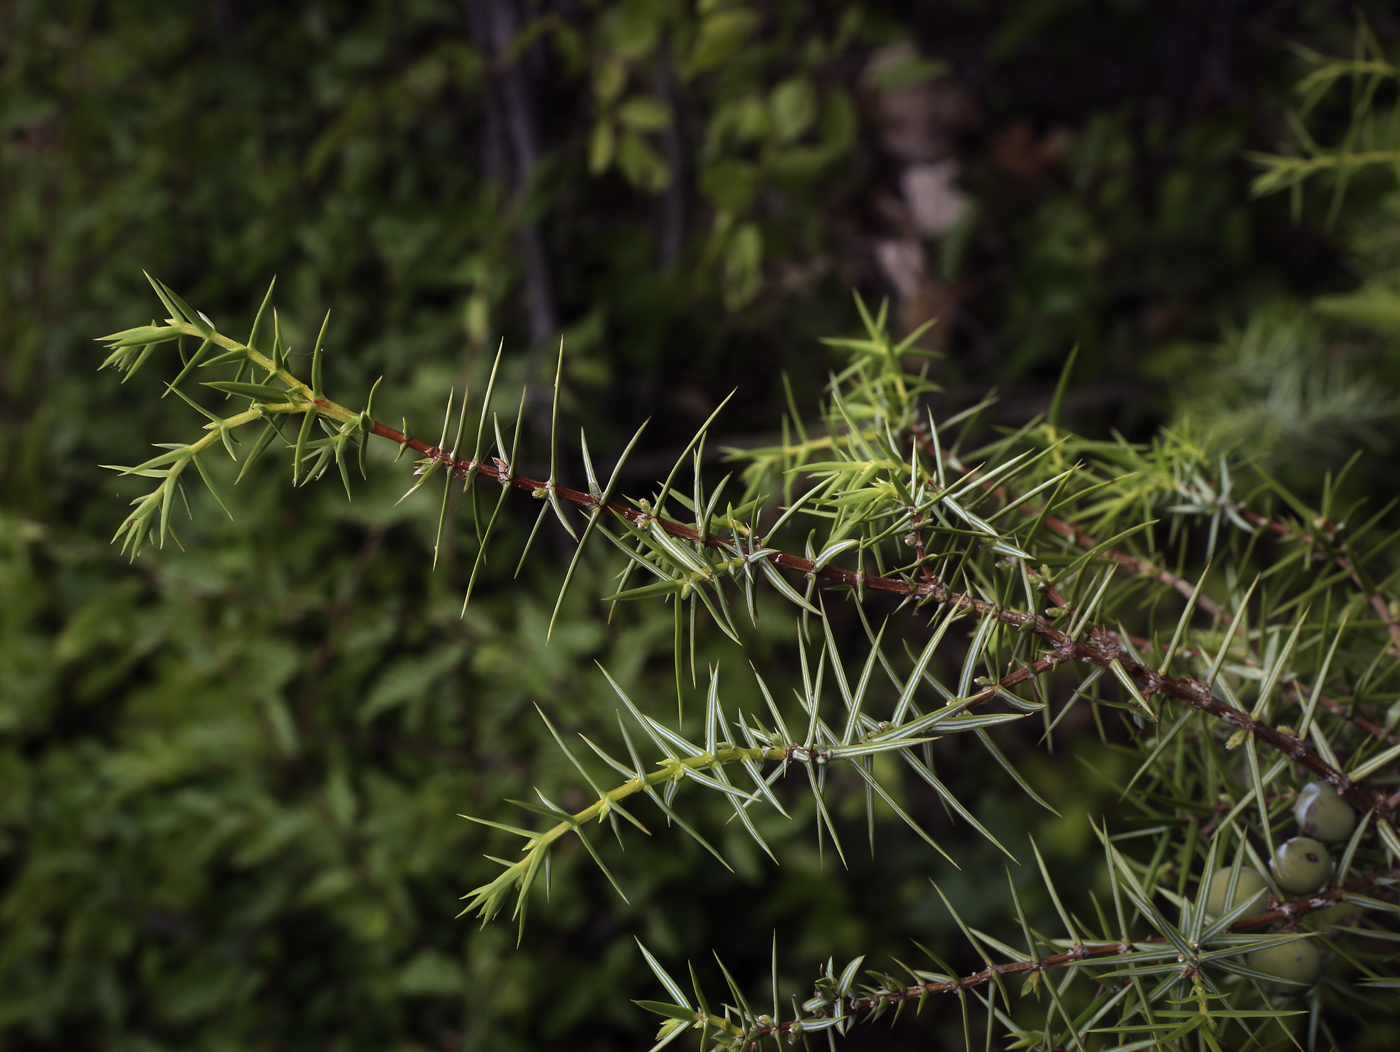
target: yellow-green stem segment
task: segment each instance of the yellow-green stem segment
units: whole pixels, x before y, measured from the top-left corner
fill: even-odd
[[[673,757],[661,762],[661,769],[643,777],[635,777],[610,790],[604,791],[596,802],[527,841],[523,848],[525,856],[490,883],[477,888],[463,897],[471,899],[461,914],[479,909],[484,920],[495,914],[500,906],[492,908],[492,901],[508,887],[518,885],[529,872],[538,868],[537,858],[562,836],[592,821],[605,819],[621,801],[639,792],[685,777],[685,770],[701,771],[744,761],[781,761],[790,757],[787,747],[735,747],[684,758]],[[461,816],[486,824],[497,824],[466,816]]]

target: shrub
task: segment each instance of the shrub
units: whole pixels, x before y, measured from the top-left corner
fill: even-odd
[[[1336,1043],[1333,1010],[1345,999],[1379,1006],[1394,938],[1388,890],[1400,874],[1393,783],[1400,737],[1380,724],[1400,648],[1386,512],[1341,503],[1345,479],[1330,478],[1315,506],[1270,477],[1247,448],[1220,454],[1185,427],[1164,431],[1149,445],[1085,439],[1060,425],[1064,380],[1049,412],[1014,431],[976,440],[975,409],[940,417],[916,335],[894,342],[880,311],[857,339],[831,341],[846,356],[817,419],[787,418],[780,444],[738,453],[744,473],[711,482],[701,464],[707,422],[656,489],[624,495],[616,484],[642,430],[604,473],[582,443],[582,488],[571,488],[550,434],[547,474],[527,475],[519,450],[527,394],[503,425],[492,378],[473,410],[453,395],[435,445],[375,420],[372,390],[362,411],[332,400],[323,383],[323,339],[298,377],[265,300],[246,342],[234,339],[156,280],[165,320],[109,335],[107,363],[132,375],[162,344],[178,343],[183,364],[169,388],[207,418],[204,435],[121,472],[156,480],[116,533],[128,554],[170,539],[177,491],[197,472],[225,507],[212,461],[226,453],[247,468],[270,448],[289,449],[296,483],[335,473],[349,491],[371,439],[389,440],[418,457],[413,491],[440,488],[439,540],[455,494],[477,502],[480,537],[466,600],[514,490],[540,502],[539,518],[517,550],[525,564],[547,518],[578,540],[549,623],[552,631],[577,568],[620,559],[619,579],[602,601],[671,606],[676,716],[659,699],[635,697],[602,667],[618,703],[613,740],[571,739],[556,728],[561,701],[537,700],[540,716],[578,776],[578,805],[539,792],[511,821],[491,811],[474,819],[522,842],[493,878],[468,891],[465,911],[489,923],[505,912],[525,931],[527,910],[566,841],[576,838],[621,896],[628,891],[591,829],[605,822],[621,841],[655,807],[668,837],[689,836],[728,866],[725,855],[687,815],[697,793],[723,800],[756,847],[770,854],[764,812],[807,814],[820,844],[842,862],[856,849],[841,816],[862,810],[871,854],[885,818],[898,818],[944,866],[960,854],[946,825],[966,825],[1005,857],[1007,931],[983,932],[938,891],[982,967],[963,971],[938,958],[891,970],[829,960],[811,989],[784,1005],[774,938],[770,1003],[729,976],[724,1004],[642,947],[666,997],[638,1003],[663,1017],[659,1045],[698,1030],[702,1042],[735,1049],[851,1025],[932,1000],[957,1000],[969,1041],[982,1028],[1028,1047],[1269,1044],[1291,1042],[1300,1018],[1275,992],[1311,989],[1315,1032]],[[998,834],[977,814],[970,787],[1004,783],[1050,811],[1028,755],[1029,740],[1056,747],[1059,765],[1088,752],[1087,735],[1130,760],[1120,815],[1092,822],[1097,849],[1079,861],[1072,888],[1054,880],[1036,840]],[[1335,860],[1313,859],[1306,882],[1262,860],[1292,857],[1295,802],[1322,784],[1361,816]],[[801,670],[792,696],[761,667],[696,667],[696,638],[718,631],[737,649],[776,617]],[[1233,876],[1277,871],[1264,908],[1214,887],[1221,868]],[[227,417],[206,407],[192,377],[223,366],[231,377],[202,384],[247,405]],[[235,441],[256,424],[259,436],[241,456]],[[1273,962],[1305,957],[1307,978]]]

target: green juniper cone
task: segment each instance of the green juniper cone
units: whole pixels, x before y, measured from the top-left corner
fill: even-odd
[[[1253,916],[1263,912],[1266,907],[1268,884],[1264,876],[1258,871],[1250,867],[1242,867],[1239,871],[1233,895],[1229,893],[1233,870],[1227,867],[1217,870],[1210,878],[1205,908],[1206,914],[1213,919],[1226,912],[1247,904],[1252,908],[1244,916]]]
[[[1251,952],[1246,959],[1250,967],[1270,975],[1269,987],[1286,996],[1295,996],[1304,992],[1318,982],[1322,972],[1322,957],[1313,940],[1297,940],[1264,947]]]
[[[828,961],[808,993],[782,1002],[774,937],[771,1002],[756,1002],[725,970],[726,1002],[680,984],[652,951],[640,948],[666,996],[638,1003],[663,1017],[659,1044],[690,1033],[713,1048],[777,1047],[816,1030],[836,1035],[912,1003],[960,1015],[969,1040],[983,1028],[1019,1048],[1108,1047],[1148,1031],[1161,1048],[1291,1043],[1300,1023],[1270,993],[1310,989],[1323,1035],[1339,998],[1382,998],[1395,979],[1396,767],[1400,741],[1372,719],[1395,692],[1390,623],[1374,616],[1395,593],[1385,515],[1336,507],[1342,480],[1330,480],[1316,506],[1262,474],[1248,455],[1211,452],[1186,430],[1166,432],[1149,447],[1085,439],[1060,426],[1064,381],[1047,415],[988,439],[970,412],[939,414],[926,356],[860,305],[865,333],[830,343],[844,356],[819,413],[787,419],[780,444],[745,452],[742,479],[711,484],[701,467],[708,422],[655,489],[623,494],[617,484],[640,430],[604,478],[583,443],[579,489],[570,486],[552,433],[545,478],[525,473],[518,454],[525,393],[512,423],[492,412],[495,371],[476,410],[453,397],[436,446],[332,400],[322,383],[323,339],[311,354],[309,381],[295,374],[275,326],[238,341],[154,280],[166,320],[108,336],[108,364],[132,374],[160,344],[183,340],[191,350],[170,387],[206,418],[203,436],[121,472],[156,481],[116,532],[132,556],[170,536],[174,494],[191,466],[213,486],[203,456],[226,453],[246,466],[272,447],[290,452],[292,479],[304,485],[335,467],[346,487],[369,439],[381,438],[419,455],[413,491],[441,485],[440,534],[455,492],[481,495],[479,567],[511,495],[541,504],[521,561],[549,517],[577,542],[554,611],[582,561],[612,560],[619,576],[606,601],[668,604],[673,612],[677,701],[634,698],[606,668],[599,671],[618,696],[618,727],[572,741],[556,728],[554,701],[536,707],[582,787],[582,807],[538,796],[523,819],[474,818],[518,843],[493,879],[467,892],[465,910],[487,923],[508,908],[521,930],[559,848],[574,838],[624,896],[594,825],[693,838],[728,866],[712,832],[687,820],[694,794],[709,793],[732,809],[733,829],[772,855],[761,827],[777,816],[806,815],[838,864],[850,857],[848,814],[864,814],[872,853],[876,827],[896,818],[921,842],[936,880],[952,872],[970,830],[1003,856],[1007,869],[1006,924],[973,928],[937,882],[934,890],[982,965],[958,968],[935,958],[888,972]],[[1096,868],[1074,887],[1057,887],[1038,843],[984,826],[955,767],[979,756],[979,786],[997,784],[1044,807],[1048,822],[1068,821],[1043,799],[1046,766],[1026,760],[1040,746],[1056,765],[1088,733],[1124,761],[1124,815],[1084,819],[1098,845]],[[1334,863],[1325,844],[1305,836],[1270,845],[1309,778],[1361,816]],[[788,619],[798,683],[784,690],[747,654],[760,615]],[[1280,941],[1329,906],[1347,910],[1328,975],[1311,940]],[[698,632],[732,640],[733,661],[701,671],[692,657]],[[247,406],[225,417],[206,407],[195,377],[205,386]],[[1262,858],[1270,858],[1282,899],[1263,897]],[[685,706],[687,665],[704,701]],[[1302,791],[1305,820],[1323,795]],[[238,438],[252,424],[262,433],[240,450]]]
[[[1303,787],[1298,796],[1294,813],[1302,834],[1327,844],[1344,843],[1351,835],[1356,823],[1356,812],[1346,800],[1336,794],[1331,788],[1320,783],[1313,782]]]
[[[1321,887],[1332,871],[1332,861],[1326,845],[1320,841],[1307,837],[1294,837],[1278,845],[1273,860],[1273,871],[1279,887],[1286,892],[1297,894],[1308,894]]]

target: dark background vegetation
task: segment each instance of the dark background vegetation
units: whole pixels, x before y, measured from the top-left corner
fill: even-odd
[[[788,376],[798,409],[811,411],[834,360],[818,339],[855,328],[854,288],[906,329],[933,316],[944,412],[1001,391],[983,426],[1021,422],[1044,408],[1070,346],[1080,346],[1067,407],[1078,427],[1141,439],[1188,415],[1219,430],[1272,428],[1285,466],[1309,470],[1383,438],[1394,402],[1297,407],[1251,396],[1262,371],[1343,345],[1363,372],[1375,347],[1312,316],[1308,301],[1355,286],[1361,265],[1347,233],[1370,224],[1382,195],[1360,183],[1334,229],[1309,205],[1294,219],[1285,196],[1250,201],[1248,151],[1277,148],[1300,65],[1287,43],[1346,54],[1355,12],[1337,3],[1030,0],[904,4],[383,0],[361,3],[7,0],[0,12],[0,1047],[23,1049],[645,1048],[654,1023],[627,999],[658,996],[632,936],[676,969],[688,957],[707,975],[712,947],[757,991],[776,931],[785,986],[798,995],[828,956],[919,957],[913,938],[937,950],[951,926],[928,881],[934,876],[972,924],[994,927],[1005,914],[1002,861],[970,840],[955,870],[891,825],[868,860],[855,796],[848,870],[818,848],[810,820],[766,825],[777,867],[700,800],[696,820],[735,860],[731,874],[671,830],[609,848],[630,904],[570,851],[516,948],[514,926],[454,920],[458,896],[487,877],[508,839],[456,816],[507,818],[503,802],[540,788],[567,805],[578,785],[532,708],[539,702],[562,729],[606,736],[616,702],[593,663],[670,711],[670,615],[659,607],[600,612],[612,565],[584,566],[548,649],[543,634],[568,547],[551,536],[517,577],[507,539],[465,617],[457,613],[476,547],[469,508],[455,508],[437,571],[431,570],[436,500],[395,501],[409,477],[378,449],[352,503],[331,479],[299,491],[273,456],[240,486],[231,522],[199,492],[181,542],[128,563],[105,544],[135,488],[97,465],[144,460],[149,443],[190,437],[193,414],[157,393],[170,363],[152,362],[127,385],[96,368],[95,336],[147,321],[157,309],[143,267],[240,335],[274,274],[281,329],[303,352],[329,309],[327,388],[356,406],[380,375],[379,416],[430,438],[449,387],[480,384],[503,338],[504,412],[524,381],[544,391],[560,335],[565,345],[561,438],[575,483],[578,427],[605,462],[645,417],[653,421],[621,488],[641,496],[725,393],[738,388],[715,433],[742,447],[776,435]],[[999,835],[1035,834],[1057,872],[1070,878],[1113,794],[1070,755],[1036,752],[1032,739],[1010,745],[1052,801],[1075,800],[1078,819],[1053,820],[984,770],[943,771]],[[956,222],[933,231],[912,215],[906,175],[915,164],[939,164],[966,205]],[[940,1009],[851,1043],[910,1048],[962,1027]],[[783,616],[756,629],[745,654],[777,684],[792,670]],[[1386,4],[1359,5],[1384,43],[1400,29]],[[531,400],[528,460],[541,462],[545,402]],[[1311,126],[1334,139],[1347,110],[1323,105]],[[936,825],[947,816],[911,790],[910,807]],[[752,690],[729,654],[734,697]],[[722,648],[702,631],[700,662]]]

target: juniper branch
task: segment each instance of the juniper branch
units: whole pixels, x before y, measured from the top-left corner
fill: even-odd
[[[1226,626],[1232,625],[1235,616],[1204,593],[1198,593],[1191,581],[1145,560],[1110,547],[1102,549],[1098,554],[1129,569],[1135,575],[1163,582],[1187,598],[1195,594],[1195,606]],[[1381,594],[1366,586],[1356,568],[1347,541],[1336,524],[1319,517],[1315,526],[1330,543],[1343,545],[1345,550],[1332,557],[1337,566],[1347,573],[1385,625],[1392,641],[1391,653],[1400,658],[1400,627]],[[1044,506],[1021,501],[1017,506],[1028,516],[1042,515],[1041,523],[1053,532],[1088,552],[1100,547],[1100,542],[1085,530],[1045,511]],[[1400,745],[1400,734],[1389,731],[1323,693],[1317,699],[1327,710],[1352,722],[1366,733]],[[1314,535],[1242,507],[1236,508],[1242,518],[1285,539],[1306,544],[1315,542]],[[952,452],[934,444],[927,436],[927,425],[916,420],[910,429],[915,446],[956,470],[964,467]],[[982,488],[1008,505],[1016,499],[1007,486],[987,482]],[[1048,582],[1045,591],[1054,606],[1073,613],[1070,603]],[[915,525],[919,564],[924,560],[922,531]],[[1291,680],[1287,688],[1297,694],[1310,692],[1307,686]],[[1153,641],[1131,636],[1132,645],[1140,648],[1156,646]],[[1184,653],[1202,657],[1203,651],[1187,647]],[[1039,578],[1038,572],[1026,565],[1030,576]],[[1257,665],[1257,659],[1246,657],[1246,663]],[[977,471],[971,470],[967,477],[977,478]],[[915,511],[915,523],[921,525],[921,520]]]
[[[275,334],[271,354],[228,338],[157,283],[153,283],[173,315],[167,325],[143,327],[107,338],[114,351],[107,361],[134,372],[156,344],[187,335],[204,341],[170,389],[174,390],[210,347],[224,351],[216,360],[237,360],[266,372],[266,384],[216,383],[213,387],[253,399],[248,411],[223,419],[194,406],[210,418],[209,433],[194,444],[170,446],[170,451],[127,472],[162,478],[161,484],[122,527],[137,544],[155,527],[141,525],[159,512],[163,537],[170,499],[182,470],[219,437],[233,454],[229,433],[254,421],[302,414],[303,421],[294,454],[295,478],[316,476],[333,456],[343,472],[345,446],[352,441],[362,449],[371,434],[419,454],[417,489],[431,474],[468,485],[486,478],[500,485],[502,501],[512,488],[530,492],[537,500],[546,500],[567,528],[562,505],[576,506],[590,518],[583,539],[596,527],[628,555],[631,562],[657,574],[662,582],[633,590],[626,597],[675,593],[677,601],[691,595],[703,601],[721,627],[727,627],[726,579],[748,583],[748,600],[753,613],[753,582],[763,575],[788,599],[821,619],[833,682],[837,681],[847,710],[840,736],[818,715],[817,700],[821,690],[806,682],[807,734],[791,738],[768,697],[779,731],[752,730],[741,715],[738,725],[749,744],[735,747],[723,738],[741,740],[720,713],[713,683],[704,748],[691,744],[630,706],[634,716],[667,754],[659,769],[645,774],[634,750],[632,767],[619,763],[588,742],[595,752],[627,779],[620,785],[604,790],[572,755],[551,725],[559,744],[597,795],[592,805],[571,814],[541,796],[542,805],[521,805],[547,818],[548,828],[536,832],[480,819],[475,820],[525,838],[522,857],[514,861],[496,860],[505,868],[495,879],[468,892],[464,913],[474,911],[484,923],[500,912],[514,890],[515,910],[523,925],[526,897],[535,878],[547,869],[548,852],[568,833],[575,833],[609,878],[613,878],[588,840],[584,827],[606,820],[617,829],[617,816],[645,829],[627,810],[629,799],[643,793],[705,844],[669,807],[670,792],[683,780],[697,780],[726,794],[754,838],[766,848],[748,817],[747,807],[763,798],[779,806],[767,787],[792,763],[807,767],[820,817],[834,839],[836,830],[823,802],[819,770],[833,759],[849,761],[865,782],[868,809],[875,792],[932,844],[862,763],[877,751],[902,750],[903,758],[914,762],[910,746],[932,740],[909,737],[943,717],[938,713],[919,715],[914,692],[930,679],[952,707],[943,711],[964,714],[1000,699],[1020,708],[1026,703],[1009,692],[1063,665],[1088,666],[1091,680],[1101,669],[1111,672],[1125,692],[1127,707],[1152,720],[1151,698],[1167,697],[1234,730],[1228,748],[1247,740],[1254,794],[1216,809],[1217,813],[1258,806],[1266,841],[1270,841],[1270,813],[1281,796],[1265,797],[1265,784],[1291,761],[1332,787],[1357,810],[1374,813],[1380,838],[1390,857],[1377,864],[1393,866],[1399,848],[1392,815],[1400,803],[1400,791],[1387,796],[1363,778],[1394,762],[1394,750],[1354,755],[1351,765],[1337,760],[1330,743],[1309,723],[1315,703],[1392,744],[1396,737],[1293,677],[1287,662],[1308,618],[1302,615],[1285,644],[1276,631],[1262,657],[1247,653],[1242,662],[1260,669],[1260,700],[1252,714],[1235,703],[1230,675],[1216,688],[1216,672],[1232,649],[1233,629],[1245,622],[1180,575],[1115,546],[1124,533],[1108,543],[1097,542],[1090,529],[1056,514],[1058,489],[1038,507],[1031,499],[1070,475],[1059,471],[1057,438],[1048,449],[996,461],[991,467],[967,468],[953,452],[942,449],[936,431],[909,424],[908,418],[919,401],[921,378],[903,376],[898,365],[899,351],[886,343],[861,348],[892,371],[866,386],[866,392],[882,384],[892,409],[843,401],[838,382],[833,385],[827,445],[836,459],[825,463],[801,463],[787,470],[787,486],[816,475],[816,485],[788,503],[777,522],[760,532],[744,507],[714,518],[721,485],[706,502],[698,476],[693,503],[678,495],[675,500],[695,510],[694,526],[665,515],[672,481],[669,477],[655,501],[611,499],[616,473],[606,486],[600,486],[585,447],[588,490],[577,490],[558,484],[551,435],[550,477],[540,480],[517,471],[514,442],[508,450],[499,427],[494,428],[496,448],[481,449],[485,409],[471,456],[458,456],[465,414],[451,447],[446,446],[450,417],[436,446],[373,420],[371,400],[362,413],[327,399],[322,388],[319,345],[313,356],[311,385],[305,384],[286,368],[285,355]],[[847,968],[834,988],[841,994],[818,1008],[811,1003],[789,1023],[756,1022],[737,992],[741,1025],[702,1008],[692,1022],[718,1031],[736,1045],[828,1026],[937,993],[964,993],[1021,973],[1035,980],[1048,970],[1135,956],[1160,972],[1175,967],[1167,958],[1174,953],[1185,954],[1177,981],[1199,964],[1194,948],[1184,948],[1182,933],[1164,922],[1155,905],[1136,886],[1126,894],[1159,937],[1130,941],[1125,920],[1121,942],[1085,943],[1054,890],[1042,862],[1042,875],[1071,939],[1050,941],[1027,935],[1032,948],[1030,958],[994,965],[984,952],[987,968],[965,976],[916,974],[920,982],[852,993],[856,963]],[[1152,463],[1135,447],[1122,446],[1124,461],[1149,463],[1146,488],[1121,487],[1080,513],[1081,519],[1108,524],[1127,501],[1156,499],[1159,491],[1188,493],[1188,513],[1214,513],[1216,525],[1223,513],[1252,540],[1264,534],[1315,547],[1303,566],[1327,560],[1338,569],[1317,588],[1347,580],[1361,593],[1386,627],[1392,652],[1400,645],[1400,632],[1380,590],[1367,579],[1364,554],[1358,556],[1344,530],[1326,519],[1330,506],[1325,498],[1322,516],[1305,512],[1297,525],[1264,516],[1229,498],[1230,484],[1223,460],[1220,481],[1205,478],[1192,459],[1185,460],[1186,482],[1177,479],[1178,463],[1165,458]],[[879,650],[880,635],[869,630],[872,648],[858,687],[852,692],[835,651],[835,641],[815,591],[820,584],[851,590],[859,604],[867,595],[882,594],[913,610],[938,610],[925,650],[906,681]],[[1160,668],[1150,666],[1136,654],[1156,644],[1133,636],[1101,615],[1099,604],[1112,578],[1107,571],[1090,580],[1086,567],[1123,566],[1136,577],[1155,580],[1191,600]],[[1398,878],[1400,871],[1390,867],[1297,901],[1270,900],[1266,913],[1228,926],[1228,932],[1243,933],[1280,923],[1292,932],[1303,916]],[[1084,555],[1064,557],[1070,570],[1057,576],[1031,568],[1032,557],[1015,545],[1032,546],[990,524],[1013,505]],[[952,621],[965,614],[976,625],[956,693],[941,686],[927,669],[935,647]],[[798,511],[832,518],[834,527],[824,543],[809,539],[802,556],[768,544]],[[901,699],[890,723],[878,723],[860,707],[870,672],[882,666],[895,683]],[[1213,660],[1200,646],[1176,646],[1196,608],[1231,630]],[[1285,695],[1301,701],[1306,712],[1301,734],[1266,719],[1270,695],[1283,674]],[[1021,639],[1012,650],[1013,671],[974,680],[973,672],[1004,636],[999,625],[1015,630]],[[1009,602],[1004,580],[991,573],[984,560],[974,558],[979,545],[1014,557],[997,568],[1017,567],[1022,575],[1008,586],[1026,585],[1026,605]],[[913,563],[888,570],[881,560],[884,541],[907,531],[916,556]],[[1211,660],[1212,672],[1203,682],[1192,676],[1166,674],[1175,653]],[[952,540],[953,557],[966,561],[950,569],[947,557],[932,556],[926,544],[927,535]],[[737,789],[723,772],[738,763],[757,783],[752,794]],[[1017,498],[1013,479],[1037,476],[1041,459],[1056,470]],[[1258,742],[1284,758],[1262,776],[1253,749]],[[1145,770],[1186,723],[1187,711],[1172,727],[1163,729]],[[986,519],[976,515],[980,491],[1005,505]],[[976,819],[931,776],[926,776],[944,798],[976,826]],[[976,717],[965,730],[1020,716],[992,713]],[[834,559],[855,547],[859,552],[855,570],[838,566]],[[1347,870],[1366,832],[1355,833],[1341,864]],[[318,419],[332,437],[312,444],[307,439]],[[1033,796],[1033,791],[988,742],[989,750]],[[1056,949],[1070,944],[1070,948],[1045,957],[1036,954],[1036,944]],[[1193,941],[1202,931],[1199,913],[1188,926]],[[1288,600],[1288,609],[1310,600],[1312,590]],[[937,484],[921,460],[920,456],[934,457]],[[952,485],[945,484],[944,473],[949,466],[961,474]],[[1319,687],[1326,681],[1331,651],[1317,676]],[[818,448],[797,425],[806,453]],[[1060,1013],[1069,1021],[1055,988],[1047,985]],[[1179,892],[1160,884],[1154,893],[1173,897]],[[874,558],[877,573],[865,572],[865,558]],[[759,767],[778,763],[778,769],[765,777]],[[1050,604],[1046,609],[1034,595],[1037,587]],[[795,577],[805,585],[805,595],[790,583]],[[914,438],[912,457],[905,453],[911,432]],[[1227,917],[1212,928],[1212,937],[1223,929]],[[1206,868],[1214,865],[1215,847],[1211,846]],[[860,529],[860,540],[847,536],[853,526]],[[991,447],[995,457],[1011,441]],[[1203,901],[1206,885],[1202,882],[1197,902]],[[316,464],[308,473],[302,469],[310,459]],[[665,743],[679,743],[679,755]],[[1058,552],[1045,557],[1055,566]],[[1244,650],[1254,646],[1246,633]],[[1180,880],[1187,879],[1188,869],[1183,865]],[[1239,875],[1239,857],[1231,881]],[[803,673],[808,676],[804,650]]]
[[[788,751],[782,748],[733,747],[710,754],[662,761],[661,769],[644,776],[640,775],[602,793],[597,801],[575,814],[565,814],[554,826],[540,833],[531,833],[468,815],[460,816],[482,824],[504,829],[527,837],[523,858],[512,864],[492,881],[472,890],[462,897],[469,900],[459,916],[475,911],[484,922],[495,916],[504,905],[504,896],[513,888],[518,889],[522,900],[530,882],[542,863],[543,857],[557,840],[572,831],[581,831],[585,824],[606,819],[629,797],[686,777],[688,771],[700,772],[735,763],[778,761],[788,758]],[[820,750],[812,749],[811,756],[815,758]]]
[[[1094,626],[1087,631],[1088,643],[1059,629],[1044,615],[1002,607],[991,601],[951,590],[934,575],[917,582],[901,577],[868,574],[761,546],[758,558],[803,577],[844,586],[860,593],[877,592],[917,603],[947,606],[1033,633],[1050,644],[1051,650],[1030,666],[1013,673],[1013,683],[1020,683],[1069,660],[1112,670],[1115,665],[1142,686],[1144,698],[1162,694],[1189,705],[1250,736],[1301,765],[1346,797],[1359,811],[1376,811],[1384,820],[1394,806],[1383,793],[1369,791],[1326,762],[1311,744],[1291,733],[1273,727],[1215,697],[1205,685],[1191,677],[1170,677],[1133,659],[1104,629]],[[538,499],[554,498],[593,512],[603,512],[641,527],[658,527],[667,535],[746,560],[741,525],[728,535],[701,530],[647,510],[514,472],[504,460],[494,456],[490,462],[457,457],[440,445],[430,445],[319,395],[284,367],[251,347],[196,325],[172,319],[167,328],[178,334],[203,337],[231,351],[242,351],[246,358],[283,382],[293,393],[294,401],[257,407],[228,421],[252,422],[264,411],[305,412],[312,406],[320,414],[342,423],[355,422],[364,431],[420,453],[427,468],[442,466],[458,479],[489,478],[502,485],[529,491]],[[986,699],[996,695],[989,688]],[[212,442],[213,434],[200,441]]]
[[[871,1014],[906,1001],[919,1001],[931,994],[960,994],[1008,977],[1037,975],[1052,969],[1131,955],[1141,948],[1166,947],[1176,951],[1165,937],[1120,942],[1080,944],[1060,953],[995,964],[955,979],[931,981],[844,998],[839,1010],[846,1016]],[[1362,894],[1400,878],[1400,867],[1356,879],[1326,891],[1294,900],[1272,901],[1269,909],[1229,925],[1229,932],[1240,934],[1257,931],[1282,922],[1291,931],[1300,918],[1310,913],[1337,905],[1349,895]],[[804,1025],[831,1019],[838,1006],[832,1003],[830,1011],[808,1012],[797,1019],[756,1026],[742,1032],[746,1041],[757,1042],[763,1038],[803,1031]]]

